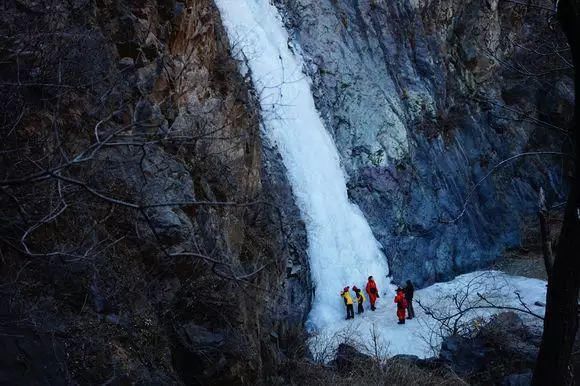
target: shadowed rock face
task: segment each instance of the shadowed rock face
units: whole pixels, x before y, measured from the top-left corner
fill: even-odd
[[[261,141],[258,113],[249,81],[239,74],[213,1],[35,0],[13,0],[0,4],[0,180],[21,179],[22,183],[1,186],[0,209],[0,384],[229,384],[252,383],[275,372],[282,358],[302,348],[301,327],[310,305],[305,232],[277,151]],[[29,184],[27,175],[57,166],[66,181],[47,177]],[[25,230],[37,223],[29,243],[30,252],[23,250]],[[89,149],[87,158],[73,167],[66,163]],[[197,205],[194,201],[240,203],[244,205]],[[121,200],[143,207],[139,212],[117,202]],[[50,220],[41,220],[51,213],[58,213]]]
[[[498,258],[505,249],[519,246],[527,216],[533,214],[538,190],[543,186],[553,203],[563,201],[566,192],[561,158],[552,156],[524,156],[506,164],[481,183],[471,196],[463,216],[453,223],[445,223],[462,213],[464,201],[476,183],[501,161],[518,153],[536,151],[561,151],[566,138],[557,127],[566,127],[572,116],[573,90],[569,70],[554,71],[568,66],[566,61],[536,49],[544,46],[548,52],[563,41],[558,32],[550,31],[547,25],[549,11],[528,10],[508,2],[441,0],[390,1],[276,0],[293,38],[303,52],[320,112],[335,140],[349,181],[349,193],[365,214],[377,238],[384,247],[395,282],[411,279],[421,285],[450,278],[457,273],[488,265]]]
[[[141,213],[105,201],[71,183],[50,179],[8,187],[0,196],[1,265],[0,270],[0,384],[48,383],[117,384],[250,383],[274,374],[282,358],[305,354],[300,328],[309,308],[310,291],[305,232],[278,153],[260,139],[256,105],[247,79],[238,74],[212,1],[8,0],[0,8],[0,51],[1,179],[16,179],[65,162],[118,129],[127,128],[117,140],[139,142],[103,148],[88,162],[62,172],[103,194],[144,205],[175,201],[267,202],[240,208],[178,205],[151,207]],[[534,212],[536,191],[542,185],[553,203],[562,197],[560,164],[547,158],[530,158],[501,170],[479,187],[464,217],[452,226],[438,223],[457,215],[472,184],[508,155],[535,149],[560,149],[563,139],[553,126],[566,126],[571,115],[572,89],[567,74],[542,67],[563,65],[558,55],[542,56],[506,42],[507,37],[550,51],[545,16],[493,1],[275,0],[304,52],[318,105],[336,141],[347,173],[351,198],[360,205],[389,258],[395,279],[414,279],[419,285],[493,261],[504,248],[518,244],[524,215]],[[214,273],[215,263],[169,254],[198,250],[218,259],[240,276],[263,267],[246,288]],[[28,243],[36,257],[22,250],[22,235],[28,227],[58,209],[62,190],[68,206],[56,222],[37,228]],[[523,76],[514,69],[512,56],[531,67],[536,76]],[[484,54],[490,48],[500,61]],[[185,136],[193,141],[166,141]],[[551,122],[537,126],[532,119]],[[525,118],[512,110],[526,110]]]

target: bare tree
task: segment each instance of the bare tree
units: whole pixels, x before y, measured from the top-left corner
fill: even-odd
[[[468,280],[461,282],[454,294],[442,294],[434,299],[425,300],[417,299],[415,301],[428,318],[422,321],[425,331],[422,338],[431,348],[434,353],[439,352],[441,341],[450,336],[473,337],[486,324],[490,317],[499,312],[512,311],[527,317],[531,323],[543,320],[543,316],[538,311],[533,309],[523,298],[519,292],[513,290],[503,278],[495,273],[484,272],[474,276]],[[506,301],[510,296],[514,300]]]

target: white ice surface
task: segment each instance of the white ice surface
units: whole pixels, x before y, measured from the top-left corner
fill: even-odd
[[[302,58],[291,51],[289,38],[276,8],[266,0],[216,0],[217,5],[236,57],[246,62],[255,87],[259,93],[263,120],[263,132],[268,140],[277,146],[288,172],[290,183],[306,227],[309,246],[308,253],[312,278],[315,285],[315,296],[309,318],[309,328],[321,328],[342,317],[344,307],[337,300],[340,290],[347,285],[365,285],[368,276],[373,275],[379,288],[386,288],[388,269],[386,260],[364,217],[357,206],[350,202],[347,195],[345,175],[341,167],[338,152],[315,107],[309,78],[302,73]]]
[[[356,315],[354,320],[338,320],[319,330],[319,335],[312,338],[310,343],[314,356],[321,361],[331,360],[338,345],[345,341],[373,355],[375,350],[373,342],[377,341],[380,355],[388,356],[400,354],[416,355],[423,358],[432,356],[437,353],[441,341],[437,323],[423,312],[417,303],[419,301],[440,313],[453,314],[458,309],[453,303],[453,295],[457,294],[460,301],[465,293],[470,293],[464,304],[474,306],[486,306],[485,302],[478,297],[478,292],[496,306],[523,308],[515,292],[520,294],[522,301],[537,315],[543,316],[544,308],[533,304],[537,301],[545,303],[546,295],[546,282],[541,280],[509,275],[495,271],[480,271],[459,276],[449,282],[438,283],[415,292],[414,307],[417,318],[408,321],[403,325],[398,325],[394,301],[394,293],[383,294],[382,290],[376,312],[369,311],[367,302],[363,316]],[[510,310],[490,309],[477,309],[466,314],[465,321],[474,327],[476,318],[489,319],[493,314]],[[519,313],[526,324],[532,327],[541,325],[541,319],[523,313]],[[372,339],[373,331],[377,339]],[[469,291],[466,290],[469,283]]]

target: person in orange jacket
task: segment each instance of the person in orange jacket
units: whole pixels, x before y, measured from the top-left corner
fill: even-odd
[[[347,313],[346,320],[350,319],[354,319],[354,303],[349,291],[350,287],[346,286],[340,294],[344,301],[346,308]]]
[[[377,298],[379,298],[379,292],[375,282],[373,278],[373,276],[369,276],[368,281],[366,287],[366,292],[368,293],[369,297],[369,301],[371,305],[371,310],[374,311],[376,310],[375,303]]]
[[[402,288],[398,286],[397,291],[397,293],[394,299],[394,303],[398,304],[397,305],[397,316],[399,320],[398,324],[405,324],[405,311],[407,307],[407,302]]]

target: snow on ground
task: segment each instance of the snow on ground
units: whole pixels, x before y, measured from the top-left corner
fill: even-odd
[[[538,301],[544,303],[546,295],[546,281],[511,275],[496,271],[480,271],[462,275],[449,282],[438,283],[415,292],[414,307],[417,318],[408,321],[403,325],[397,325],[396,307],[393,302],[394,292],[385,294],[382,288],[377,311],[371,312],[367,302],[363,316],[356,315],[354,320],[344,320],[344,317],[317,330],[315,335],[310,339],[310,346],[316,360],[325,361],[332,360],[339,344],[345,342],[352,344],[364,352],[386,356],[401,354],[415,355],[423,358],[436,355],[441,342],[439,324],[425,313],[416,302],[420,302],[436,315],[452,315],[458,312],[453,298],[455,297],[463,310],[469,307],[487,307],[487,303],[479,297],[478,293],[496,306],[524,309],[516,293],[520,295],[522,302],[535,314],[543,316],[544,308],[533,304]],[[496,313],[510,309],[500,309],[478,308],[466,313],[459,323],[464,328],[476,329],[481,318],[486,319]],[[524,313],[519,314],[529,326],[540,326],[542,320]],[[336,294],[336,303],[342,305],[342,299]]]

